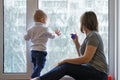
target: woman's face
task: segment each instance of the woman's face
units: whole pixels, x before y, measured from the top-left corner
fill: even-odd
[[[86,33],[86,30],[84,26],[83,27],[83,33]]]
[[[81,25],[82,32],[85,33],[87,32],[87,28],[83,25]]]

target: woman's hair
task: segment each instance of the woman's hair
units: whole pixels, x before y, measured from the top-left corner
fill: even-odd
[[[37,22],[42,18],[46,18],[48,16],[45,14],[46,13],[41,10],[39,9],[35,11],[34,16],[34,21]]]
[[[83,34],[83,29],[86,28],[92,31],[98,31],[98,22],[96,14],[92,11],[87,11],[89,12],[85,12],[81,17],[81,28],[80,29]]]

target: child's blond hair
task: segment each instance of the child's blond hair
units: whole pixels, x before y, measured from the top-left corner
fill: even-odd
[[[46,13],[41,10],[39,9],[35,11],[34,16],[34,21],[37,22],[42,18],[46,18],[48,16],[45,14]]]

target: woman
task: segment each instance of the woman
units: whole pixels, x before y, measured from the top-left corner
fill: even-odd
[[[76,80],[107,80],[107,66],[106,59],[104,53],[104,49],[103,42],[100,35],[99,36],[98,29],[98,21],[95,13],[91,11],[88,11],[83,14],[81,18],[81,25],[80,29],[82,33],[86,34],[86,37],[81,47],[78,41],[78,37],[77,34],[74,40],[73,38],[73,42],[74,42],[79,56],[77,58],[67,59],[64,60],[58,63],[58,66],[57,66],[50,71],[43,75],[39,77],[32,79],[33,80],[58,80],[63,77],[63,76],[68,75],[72,77]]]

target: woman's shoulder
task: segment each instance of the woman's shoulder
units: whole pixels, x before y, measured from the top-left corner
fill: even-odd
[[[100,36],[99,32],[95,31],[92,31],[87,37],[86,39],[89,40],[97,40],[97,41],[101,40],[101,36]]]
[[[99,33],[97,31],[93,31],[89,33],[88,37],[95,37],[99,36]]]

